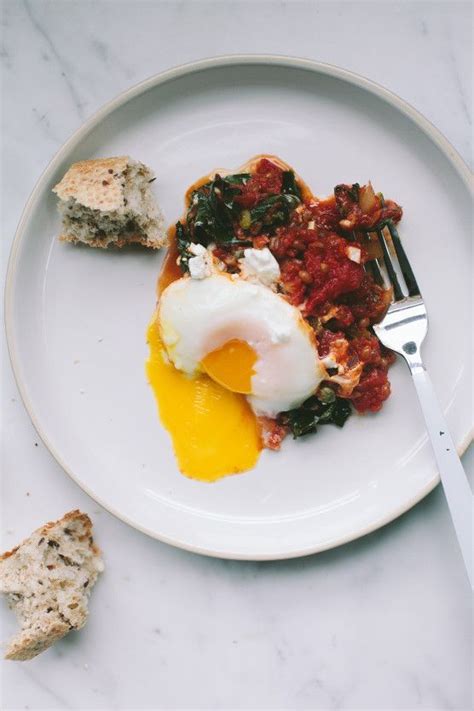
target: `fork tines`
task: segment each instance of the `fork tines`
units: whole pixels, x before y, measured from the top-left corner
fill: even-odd
[[[420,291],[395,226],[390,219],[369,231],[369,239],[374,235],[381,247],[383,254],[383,260],[379,258],[374,259],[370,263],[374,277],[377,282],[393,288],[394,300],[398,301],[408,297],[420,296]]]

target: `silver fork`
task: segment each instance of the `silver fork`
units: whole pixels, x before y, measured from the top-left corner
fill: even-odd
[[[382,249],[383,258],[376,258],[368,263],[376,280],[382,284],[393,289],[393,300],[383,320],[374,326],[374,331],[383,345],[403,356],[409,367],[421,406],[456,533],[471,585],[473,588],[472,553],[472,535],[473,495],[439,404],[431,380],[422,362],[420,347],[427,333],[428,321],[425,305],[413,273],[394,224],[388,220],[369,233],[369,239],[377,239]]]

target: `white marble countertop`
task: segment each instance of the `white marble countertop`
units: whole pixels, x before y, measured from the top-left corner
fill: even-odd
[[[93,515],[98,540],[106,550],[107,569],[92,597],[92,614],[84,631],[70,636],[30,663],[1,662],[1,697],[3,709],[466,709],[471,708],[471,598],[441,489],[437,489],[413,510],[379,532],[336,550],[299,560],[263,564],[221,561],[192,555],[147,538],[102,510],[64,474],[37,436],[22,405],[5,355],[3,361],[4,454],[2,478],[1,526],[4,548],[12,546],[42,523],[78,506]],[[383,84],[417,107],[446,135],[466,160],[470,158],[470,2],[414,2],[169,1],[4,0],[1,44],[3,120],[3,270],[20,212],[40,173],[66,138],[103,103],[139,80],[179,63],[228,52],[269,52],[304,56],[344,66]],[[15,629],[15,623],[5,604],[0,607],[3,640]],[[471,450],[464,459],[467,466],[473,459]]]

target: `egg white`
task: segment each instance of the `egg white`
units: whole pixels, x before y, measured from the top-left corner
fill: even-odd
[[[198,372],[200,363],[206,355],[233,339],[245,341],[251,346],[257,355],[248,401],[256,414],[271,417],[298,406],[315,392],[327,373],[319,358],[312,333],[297,309],[267,287],[223,274],[213,274],[207,278],[200,280],[184,277],[170,284],[162,293],[158,308],[158,320],[162,339],[170,359],[176,368],[190,375]]]

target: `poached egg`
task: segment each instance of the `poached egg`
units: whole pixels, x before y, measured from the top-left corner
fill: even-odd
[[[181,471],[192,478],[211,481],[227,474],[241,472],[255,465],[261,449],[258,416],[274,417],[280,412],[297,407],[315,392],[326,375],[325,369],[318,356],[313,332],[298,310],[279,295],[263,284],[249,282],[235,275],[214,272],[204,278],[183,277],[169,284],[161,294],[155,318],[149,329],[148,337],[151,353],[147,366],[148,377],[154,389],[162,421],[172,436],[175,451]]]
[[[319,360],[312,330],[306,323],[298,310],[265,286],[251,283],[227,274],[214,274],[203,280],[183,278],[172,283],[162,294],[158,309],[158,321],[162,340],[169,358],[176,368],[190,376],[203,371],[219,383],[231,391],[247,395],[249,403],[256,414],[271,417],[297,406],[314,393],[324,376],[324,370]]]

